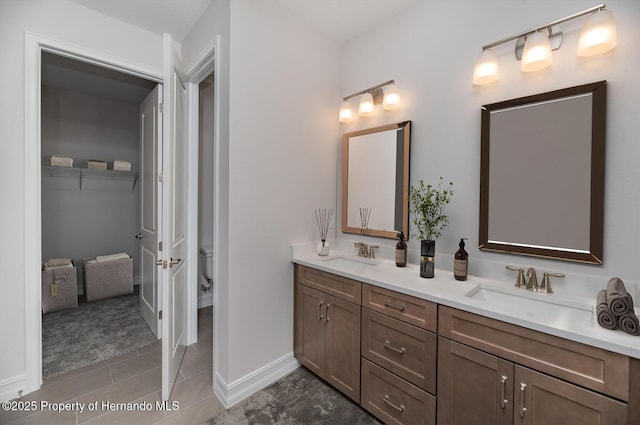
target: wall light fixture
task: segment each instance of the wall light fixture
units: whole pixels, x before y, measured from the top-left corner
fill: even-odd
[[[541,70],[551,65],[552,59],[551,51],[559,49],[562,43],[563,33],[559,24],[571,20],[590,14],[581,31],[578,44],[577,55],[582,57],[600,54],[613,49],[617,43],[617,32],[612,13],[605,9],[605,3],[557,20],[482,46],[482,51],[476,62],[473,75],[473,85],[485,85],[495,82],[498,78],[498,64],[496,54],[489,49],[516,39],[515,54],[516,58],[521,61],[521,72],[531,72]]]
[[[400,108],[400,95],[393,79],[388,81],[344,97],[340,107],[339,118],[339,122],[351,122],[355,117],[353,106],[349,100],[360,95],[358,114],[363,117],[371,116],[374,112],[375,106],[382,103],[384,110],[392,110]]]

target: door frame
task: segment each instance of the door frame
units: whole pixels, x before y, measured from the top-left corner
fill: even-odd
[[[42,215],[41,206],[41,52],[47,52],[96,65],[163,84],[162,69],[153,69],[97,51],[27,31],[25,31],[25,149],[24,162],[25,202],[24,265],[25,289],[25,394],[39,389],[42,384],[42,328],[41,305],[41,253],[42,239],[41,219]],[[194,302],[190,299],[188,303],[188,329],[193,327],[192,318],[197,316],[197,311],[191,312]],[[189,274],[188,287],[195,287],[196,283],[191,280],[194,274]],[[187,343],[193,343],[191,332],[187,333]],[[189,297],[197,292],[190,290]],[[187,237],[192,238],[190,231]]]
[[[188,247],[188,257],[186,266],[190,282],[188,289],[188,307],[189,323],[187,332],[187,340],[193,342],[197,341],[198,334],[197,323],[198,300],[199,284],[198,264],[200,257],[198,242],[199,238],[198,220],[199,184],[199,85],[210,73],[214,72],[214,150],[219,140],[219,97],[218,92],[219,88],[216,76],[216,53],[219,42],[220,36],[217,36],[213,44],[206,49],[198,62],[187,71],[186,76],[189,82],[189,96],[188,133],[188,157],[189,169],[187,174],[188,184],[188,220],[187,231],[189,236]],[[213,210],[214,214],[214,236],[217,216],[214,202]],[[214,258],[214,269],[212,275],[214,282],[216,281],[216,264]],[[217,168],[215,158],[213,158],[214,176]],[[213,291],[214,307],[216,298],[214,285],[211,290]],[[216,182],[214,182],[214,200],[217,192]]]

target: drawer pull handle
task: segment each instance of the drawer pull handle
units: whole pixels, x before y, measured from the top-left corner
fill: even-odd
[[[321,313],[321,308],[323,304],[323,303],[321,300],[318,305],[318,320],[322,321],[321,320],[323,319],[323,315]]]
[[[403,311],[406,309],[406,305],[402,304],[403,305],[399,305],[393,304],[391,301],[387,300],[386,299],[384,303],[385,307],[389,307],[397,309],[401,311]]]
[[[330,304],[326,304],[325,307],[325,323],[329,321],[330,319],[328,314],[328,310],[330,306]]]
[[[404,347],[397,348],[391,345],[390,341],[389,340],[385,340],[384,344],[385,348],[387,348],[398,353],[402,355],[403,354],[407,351],[406,350]]]
[[[405,410],[405,406],[402,404],[399,405],[401,406],[398,406],[391,402],[388,395],[386,393],[384,397],[384,402],[399,412],[403,412]]]
[[[505,397],[505,389],[506,383],[508,378],[502,374],[501,379],[501,400],[502,398],[501,405],[502,409],[505,409],[508,404],[508,401]]]
[[[521,383],[520,386],[520,417],[524,417],[527,411],[527,409],[524,404],[525,404],[525,390],[527,385],[525,383]]]

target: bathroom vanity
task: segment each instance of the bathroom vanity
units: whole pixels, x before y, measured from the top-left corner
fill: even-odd
[[[564,305],[555,304],[555,315],[531,316],[526,296],[519,307],[514,300],[511,307],[472,297],[480,288],[504,288],[505,294],[509,292],[511,284],[471,276],[463,283],[455,281],[451,272],[437,270],[435,279],[420,279],[415,264],[399,270],[392,262],[381,260],[375,263],[338,256],[323,259],[315,255],[296,254],[294,249],[295,288],[294,353],[299,362],[388,424],[580,424],[640,424],[640,338],[599,328],[587,311],[574,311],[569,303],[566,317],[562,317]]]

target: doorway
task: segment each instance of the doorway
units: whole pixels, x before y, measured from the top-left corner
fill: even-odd
[[[26,372],[22,381],[25,395],[36,390],[42,385],[42,327],[41,281],[42,251],[41,168],[42,162],[40,134],[41,102],[41,53],[47,52],[89,63],[158,83],[177,81],[179,70],[171,38],[167,33],[163,37],[163,57],[168,60],[162,69],[150,68],[94,50],[31,33],[25,32],[25,91],[26,95],[25,150],[25,209],[24,248],[25,256],[24,271],[26,291],[25,304],[25,356]],[[172,123],[179,122],[182,133],[188,117],[189,141],[182,156],[186,162],[181,168],[189,176],[183,176],[182,184],[188,181],[187,189],[180,192],[189,194],[182,205],[189,205],[183,221],[186,227],[184,234],[189,246],[183,257],[186,267],[178,266],[170,269],[174,262],[172,258],[163,259],[162,276],[173,279],[167,283],[170,289],[175,278],[186,279],[182,287],[186,291],[181,301],[187,301],[182,310],[187,312],[182,323],[188,327],[179,335],[182,347],[197,341],[197,280],[198,276],[197,217],[197,138],[192,126],[197,120],[186,110],[186,102],[189,101],[189,111],[196,111],[198,106],[190,103],[197,99],[197,85],[191,82],[199,82],[213,70],[215,53],[219,49],[220,37],[188,73],[188,80],[180,76],[182,87],[181,103],[177,110],[174,100],[166,95],[174,90],[166,89],[162,126],[172,136]],[[163,398],[168,397],[172,380],[170,372],[165,373],[165,358],[170,359],[164,344],[168,339],[163,338]],[[174,328],[173,314],[169,313],[163,322],[168,329]],[[214,139],[219,141],[220,125],[214,124]],[[220,90],[216,89],[215,104],[219,105]],[[173,257],[171,247],[163,254],[167,257]],[[168,171],[165,178],[174,183],[173,177]],[[171,148],[171,144],[164,143],[165,149]],[[181,140],[187,140],[185,134],[181,133]],[[166,301],[171,305],[171,298],[165,297]],[[221,65],[215,61],[216,70]],[[169,390],[165,390],[165,378]],[[169,152],[163,151],[163,158]],[[216,106],[216,117],[219,110]]]
[[[69,259],[75,271],[75,278],[65,283],[51,282],[51,287],[43,285],[42,302],[61,295],[57,287],[78,295],[80,315],[70,304],[43,316],[43,374],[45,378],[131,351],[153,341],[139,313],[138,293],[142,300],[147,291],[140,289],[142,283],[140,244],[134,237],[140,231],[141,211],[157,209],[155,205],[145,209],[141,197],[145,184],[142,178],[140,104],[161,86],[156,82],[52,53],[41,52],[41,153],[43,161],[41,193],[42,240],[42,259],[46,266],[53,259]],[[130,257],[130,262],[92,264],[93,260],[108,259],[113,253]],[[111,275],[93,284],[90,267],[108,270]],[[64,166],[53,166],[53,156],[67,160]],[[157,327],[157,317],[151,317],[156,323],[147,323],[155,335]],[[56,330],[64,326],[66,338],[60,338]],[[155,284],[151,290],[156,297],[159,292]],[[113,267],[129,267],[125,271]]]

